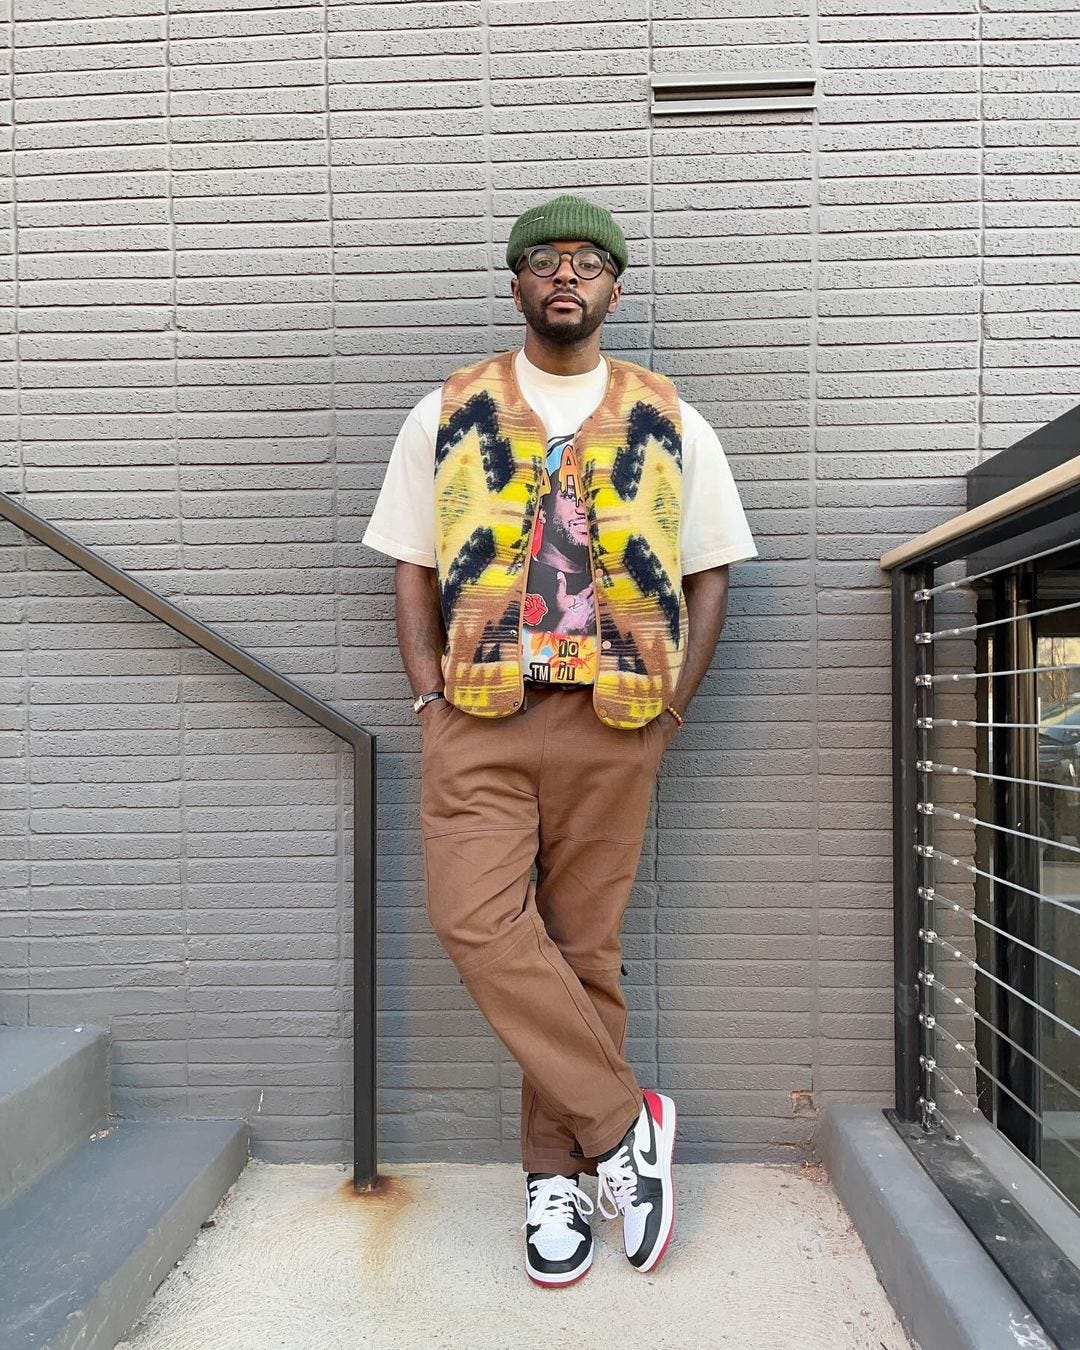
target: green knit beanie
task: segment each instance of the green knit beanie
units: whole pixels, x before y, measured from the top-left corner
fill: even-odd
[[[513,272],[525,251],[537,244],[558,241],[587,240],[608,251],[613,256],[619,275],[627,267],[628,251],[624,234],[608,210],[577,196],[563,195],[550,201],[528,209],[519,216],[512,227],[506,250],[506,263]]]

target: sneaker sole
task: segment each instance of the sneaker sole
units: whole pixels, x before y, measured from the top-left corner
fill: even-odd
[[[673,1155],[677,1125],[677,1113],[674,1101],[664,1095],[646,1090],[647,1095],[656,1099],[661,1103],[662,1124],[659,1135],[659,1148],[663,1158],[664,1208],[656,1248],[643,1263],[633,1267],[640,1273],[648,1273],[656,1268],[667,1249],[674,1231],[675,1211],[675,1196],[672,1172]]]

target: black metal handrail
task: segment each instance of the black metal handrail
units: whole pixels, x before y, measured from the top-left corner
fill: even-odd
[[[897,1114],[905,1121],[919,1120],[919,1025],[918,976],[920,948],[916,864],[921,827],[925,820],[917,811],[918,798],[916,724],[918,686],[915,680],[925,663],[926,647],[915,642],[917,624],[916,595],[932,587],[935,570],[950,563],[1014,545],[1025,538],[1047,539],[1046,531],[1060,530],[1065,538],[1076,537],[1080,487],[1070,485],[1008,513],[951,533],[947,539],[918,550],[907,550],[903,559],[892,566],[893,813],[896,1085]]]
[[[348,744],[353,750],[353,1032],[354,1188],[371,1188],[377,1181],[376,1138],[375,1027],[376,975],[375,963],[376,897],[376,736],[224,636],[11,497],[0,492],[0,517],[88,574]]]
[[[1034,619],[1063,609],[1056,594],[1046,610],[1026,609],[1016,581],[1040,559],[1080,547],[1080,461],[1073,461],[886,555],[881,562],[892,573],[895,1112],[887,1112],[903,1139],[1057,1344],[1080,1344],[1080,1304],[1074,1267],[976,1147],[980,1129],[1021,1146],[1014,1118],[1042,1120],[993,1070],[997,1060],[981,1053],[992,1033],[1020,1054],[1022,1070],[1044,1069],[1023,1031],[999,1026],[1001,999],[1013,998],[1027,1032],[1043,1009],[1010,971],[996,970],[977,936],[974,959],[940,930],[947,921],[975,923],[972,933],[1002,938],[1015,970],[1034,955],[1054,961],[1055,955],[946,896],[961,875],[989,878],[1000,888],[1042,901],[1047,898],[1016,883],[1025,872],[1020,854],[1056,840],[1041,839],[1038,818],[1039,767],[1030,750],[1039,729],[1037,713],[1016,691],[973,713],[935,711],[935,692],[986,690],[1016,676],[1034,677],[1041,669],[1016,634]],[[940,761],[931,748],[936,729],[964,726],[995,737],[992,773]],[[977,597],[992,589],[992,603],[980,599],[979,623],[935,629],[934,600],[962,586]],[[935,672],[937,639],[971,639],[991,628],[996,635],[992,656],[978,643],[973,663],[964,650],[960,672]],[[975,867],[943,848],[936,829],[938,819],[977,829]],[[979,806],[956,812],[941,805],[934,785],[959,781],[954,773],[977,785]],[[953,1034],[946,1023],[966,1010],[976,1021],[974,1050]],[[964,999],[941,975],[938,963],[959,965],[975,990]],[[1003,851],[1003,842],[1016,856],[1016,868],[988,865],[979,849]],[[964,560],[969,576],[938,583],[937,569]],[[973,1085],[979,1105],[961,1122]],[[997,1013],[979,1013],[988,988]],[[1051,1188],[1045,1174],[1030,1186]]]

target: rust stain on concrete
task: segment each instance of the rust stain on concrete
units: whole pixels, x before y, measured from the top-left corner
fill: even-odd
[[[402,1206],[413,1198],[413,1189],[403,1178],[384,1173],[378,1173],[374,1185],[360,1188],[355,1187],[351,1179],[346,1179],[338,1189],[338,1193],[342,1198],[354,1201],[376,1203],[384,1207]]]
[[[390,1263],[396,1234],[402,1218],[416,1197],[413,1185],[402,1177],[391,1174],[379,1173],[373,1186],[359,1189],[354,1187],[351,1177],[344,1179],[329,1199],[342,1216],[351,1215],[350,1223],[357,1251],[362,1252],[365,1268],[369,1277],[379,1278],[384,1272],[384,1266]]]

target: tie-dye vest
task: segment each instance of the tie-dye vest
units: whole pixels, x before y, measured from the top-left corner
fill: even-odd
[[[436,567],[441,605],[448,638],[442,664],[447,697],[461,710],[487,718],[511,715],[523,705],[525,688],[521,652],[522,606],[547,441],[545,426],[520,393],[511,351],[454,372],[443,387],[435,460]],[[586,498],[600,651],[592,705],[602,721],[615,728],[636,728],[658,715],[672,696],[685,654],[687,618],[680,568],[681,421],[676,390],[667,378],[630,362],[607,358],[609,377],[604,400],[578,431],[574,441]]]

